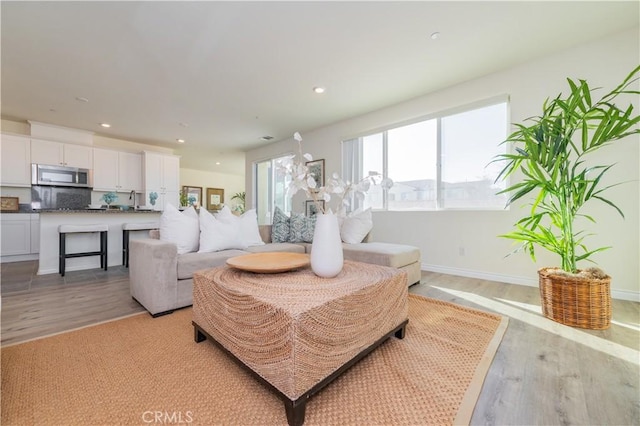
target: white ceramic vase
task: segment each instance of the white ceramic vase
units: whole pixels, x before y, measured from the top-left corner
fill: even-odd
[[[319,276],[326,278],[330,278],[339,274],[343,267],[343,255],[342,244],[338,222],[338,218],[330,211],[324,214],[319,213],[317,215],[310,258],[312,272]]]

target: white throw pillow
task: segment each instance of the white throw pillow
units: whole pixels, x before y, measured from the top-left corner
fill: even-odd
[[[214,217],[217,219],[221,219],[229,221],[234,219],[235,217],[231,211],[228,206],[224,205],[222,209],[215,213]]]
[[[263,245],[265,244],[260,235],[259,230],[256,209],[251,209],[239,216],[232,216],[240,223],[241,234],[243,241],[247,247]]]
[[[343,242],[350,244],[356,244],[361,242],[371,230],[373,226],[371,209],[369,208],[363,211],[359,209],[345,217],[341,225],[341,237]]]
[[[255,209],[249,210],[239,216],[234,215],[228,207],[225,205],[215,217],[219,220],[234,224],[239,227],[239,230],[242,242],[245,247],[256,246],[265,244],[260,236],[257,218],[257,214]]]
[[[181,212],[171,204],[167,204],[161,216],[159,229],[160,233],[160,240],[176,244],[178,254],[193,252],[198,251],[199,231],[198,215],[192,206]]]
[[[228,249],[245,249],[247,246],[243,241],[239,225],[237,220],[231,220],[223,215],[220,219],[220,212],[216,218],[205,209],[200,209],[200,246],[198,253],[218,251]]]

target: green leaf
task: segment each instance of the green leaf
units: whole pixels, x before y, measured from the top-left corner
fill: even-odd
[[[617,210],[620,215],[624,218],[625,217],[622,211],[612,202],[605,198],[595,195],[592,197],[604,202],[612,207]]]
[[[604,249],[588,250],[584,239],[591,235],[583,231],[574,232],[574,221],[578,216],[594,224],[595,218],[580,211],[593,198],[614,207],[623,218],[623,213],[612,201],[605,197],[606,191],[619,183],[603,186],[604,176],[614,165],[599,165],[584,167],[598,158],[586,161],[586,155],[627,136],[640,134],[640,117],[635,111],[632,102],[622,109],[615,105],[617,96],[623,94],[640,95],[635,86],[640,77],[639,65],[613,90],[596,100],[592,98],[598,88],[591,89],[587,81],[566,79],[571,92],[566,97],[561,93],[553,98],[547,98],[542,104],[542,115],[527,118],[525,124],[514,124],[515,131],[503,142],[512,145],[513,154],[498,156],[496,161],[506,161],[496,181],[512,176],[519,181],[499,193],[510,193],[508,204],[531,196],[528,213],[514,225],[514,231],[502,236],[523,243],[518,250],[527,252],[535,260],[535,247],[540,247],[560,256],[563,268],[571,271],[576,268],[576,261],[589,260],[589,256]]]

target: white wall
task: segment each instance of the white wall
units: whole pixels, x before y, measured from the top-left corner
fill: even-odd
[[[518,123],[531,116],[540,114],[543,100],[567,90],[566,77],[585,79],[594,87],[614,88],[640,62],[639,29],[637,28],[543,58],[538,58],[528,63],[373,112],[303,134],[305,151],[312,153],[315,159],[326,159],[326,175],[341,169],[340,141],[381,127],[503,94],[510,95],[511,121]],[[559,260],[541,251],[535,264],[523,253],[504,258],[513,248],[512,243],[496,236],[510,231],[527,210],[514,205],[509,211],[435,211],[413,212],[374,212],[373,240],[411,244],[421,248],[423,269],[536,286],[536,271],[539,267],[559,264]],[[617,163],[607,179],[611,183],[626,181],[624,185],[612,189],[607,195],[626,213],[623,221],[612,208],[594,203],[589,209],[599,223],[588,228],[596,234],[588,240],[589,247],[610,246],[614,247],[595,256],[598,265],[613,277],[612,288],[614,297],[640,300],[639,268],[640,156],[640,137],[635,135],[597,153],[597,161],[602,164]],[[296,147],[292,138],[248,152],[246,156],[246,184],[248,205],[253,198],[251,183],[254,162],[293,151]],[[297,201],[293,208],[301,211]],[[460,248],[464,248],[464,256],[460,255]]]
[[[182,186],[189,186],[202,187],[203,191],[203,199],[206,200],[207,188],[220,188],[224,189],[224,204],[229,205],[231,208],[237,204],[236,200],[231,201],[231,197],[236,193],[244,191],[245,185],[244,176],[238,175],[233,175],[216,172],[187,169],[182,168],[180,171],[180,181]],[[203,201],[203,206],[207,206],[206,201]]]

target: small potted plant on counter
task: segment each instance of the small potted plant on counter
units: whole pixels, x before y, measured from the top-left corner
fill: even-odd
[[[104,194],[103,193],[102,200],[107,204],[107,208],[111,208],[111,204],[116,201],[117,201],[118,197],[114,192],[109,192]]]

